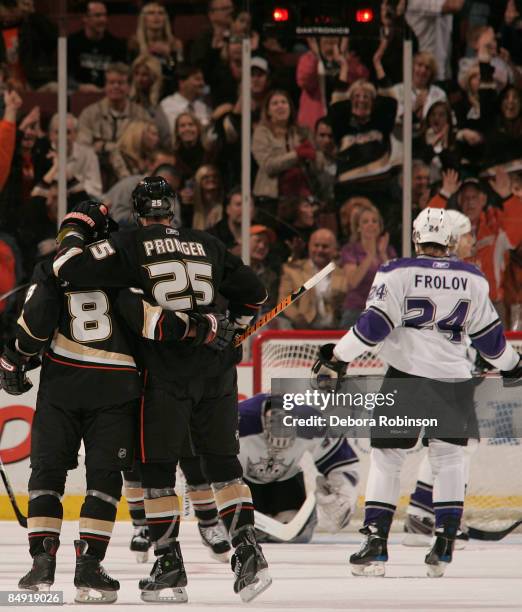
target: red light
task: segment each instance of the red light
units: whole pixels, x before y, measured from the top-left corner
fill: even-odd
[[[356,11],[356,21],[359,23],[368,23],[374,20],[374,14],[372,8],[367,8],[369,9],[361,9]]]
[[[274,21],[277,22],[284,22],[288,21],[289,17],[289,13],[288,9],[284,8],[275,8],[273,11],[272,16]]]

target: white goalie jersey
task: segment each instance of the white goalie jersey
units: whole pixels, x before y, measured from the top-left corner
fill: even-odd
[[[338,359],[349,362],[365,351],[377,349],[383,343],[378,356],[389,365],[403,372],[422,377],[442,379],[464,379],[472,377],[467,356],[467,337],[486,360],[499,370],[511,370],[519,361],[518,355],[506,341],[502,324],[490,299],[488,282],[476,266],[455,259],[420,256],[416,258],[403,258],[391,261],[379,268],[367,300],[366,308],[353,327],[336,345],[334,353]]]

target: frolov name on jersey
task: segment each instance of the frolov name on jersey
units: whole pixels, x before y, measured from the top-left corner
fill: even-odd
[[[460,276],[456,276],[433,274],[415,274],[415,287],[421,287],[429,289],[442,289],[456,291],[466,291],[468,284],[468,279]]]

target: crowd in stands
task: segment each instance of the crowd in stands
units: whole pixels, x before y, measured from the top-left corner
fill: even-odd
[[[130,194],[143,175],[163,175],[180,195],[175,222],[215,234],[236,255],[241,253],[241,75],[243,36],[251,36],[252,202],[250,249],[252,265],[269,290],[266,310],[332,260],[337,270],[287,311],[275,324],[282,328],[331,329],[351,326],[363,308],[378,266],[402,253],[402,168],[404,101],[402,46],[406,30],[414,42],[412,81],[413,128],[412,217],[427,206],[458,209],[470,218],[474,240],[472,260],[489,280],[492,300],[508,329],[522,330],[522,1],[514,0],[382,0],[377,16],[381,24],[377,36],[282,38],[265,30],[230,0],[208,0],[206,27],[176,36],[177,2],[160,2],[135,2],[134,34],[119,36],[117,14],[108,15],[108,4],[95,1],[83,3],[80,30],[68,34],[68,86],[71,102],[67,122],[67,208],[87,197],[103,198],[123,230],[134,223]],[[58,116],[38,104],[39,97],[57,91],[57,23],[38,7],[38,0],[12,0],[0,3],[0,117],[0,296],[27,282],[36,261],[54,255],[58,193]],[[0,336],[7,336],[18,307],[16,295],[0,300]]]

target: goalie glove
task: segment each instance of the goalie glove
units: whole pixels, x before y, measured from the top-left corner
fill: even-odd
[[[214,350],[221,351],[229,347],[235,337],[236,331],[233,323],[223,314],[208,314],[192,313],[189,315],[192,326],[194,324],[195,336],[192,340],[192,345],[197,346],[205,345]]]
[[[344,528],[348,525],[355,510],[357,499],[356,483],[358,482],[358,477],[357,473],[353,473],[351,478],[348,478],[343,471],[338,471],[334,470],[326,477],[322,475],[317,476],[316,498],[318,506],[326,521],[328,530],[332,533],[336,533]]]
[[[336,344],[331,343],[320,346],[318,358],[312,367],[312,374],[311,381],[313,389],[326,390],[338,390],[346,374],[348,363],[337,360],[333,353]]]
[[[0,358],[0,388],[4,389],[9,395],[20,395],[30,390],[33,385],[26,375],[27,371],[35,368],[40,365],[40,360],[35,357],[28,358],[17,351],[14,347],[14,342],[10,342],[4,347],[4,351]]]
[[[500,371],[503,379],[503,387],[513,387],[522,386],[522,359],[520,359],[517,365],[511,370],[505,371]]]

